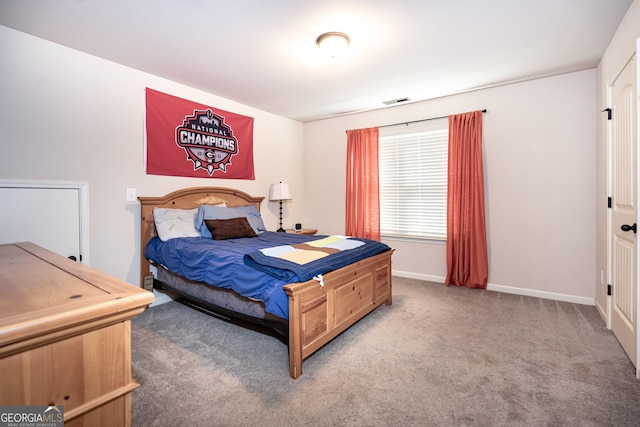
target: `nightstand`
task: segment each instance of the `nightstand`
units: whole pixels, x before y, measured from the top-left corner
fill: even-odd
[[[302,229],[300,230],[289,229],[285,230],[287,233],[296,234],[310,235],[314,235],[317,233],[317,229]]]

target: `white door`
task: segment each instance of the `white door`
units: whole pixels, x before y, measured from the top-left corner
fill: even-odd
[[[637,304],[636,296],[637,288],[637,208],[637,142],[636,125],[635,54],[616,79],[611,89],[612,139],[611,151],[612,165],[611,259],[612,298],[611,305],[611,328],[630,359],[636,366],[636,342],[637,320],[636,316]]]
[[[83,201],[82,186],[10,182],[4,181],[0,183],[0,199],[2,203],[0,210],[0,243],[5,243],[29,241],[66,257],[72,257],[76,260],[83,260],[84,245],[81,213]]]

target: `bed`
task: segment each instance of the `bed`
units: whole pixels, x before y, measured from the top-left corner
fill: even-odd
[[[220,187],[194,187],[179,190],[160,197],[139,197],[141,205],[141,286],[179,295],[188,305],[217,315],[269,328],[289,346],[289,374],[294,379],[302,375],[302,361],[379,306],[392,304],[391,248],[378,248],[377,253],[347,264],[336,269],[312,277],[300,274],[305,280],[291,282],[290,277],[273,277],[264,280],[275,281],[280,290],[269,291],[272,298],[261,298],[266,294],[256,284],[256,293],[260,298],[239,295],[232,287],[216,283],[218,273],[221,281],[227,272],[219,267],[215,272],[191,277],[177,267],[190,260],[188,253],[180,251],[195,250],[195,264],[203,264],[213,257],[199,255],[200,245],[228,245],[233,253],[245,240],[257,245],[270,245],[277,241],[284,245],[313,245],[335,237],[312,236],[264,231],[254,238],[244,238],[221,241],[190,236],[159,242],[156,220],[161,228],[165,225],[159,221],[160,214],[192,210],[204,205],[216,205],[223,201],[222,208],[241,209],[259,212],[263,197],[254,197],[240,190]],[[247,284],[258,283],[255,274],[266,275],[257,269],[253,271],[245,269],[254,254],[262,254],[252,248],[244,257],[245,262],[233,261],[227,269],[238,275],[241,269]],[[158,252],[164,252],[168,258],[152,261]],[[179,262],[172,258],[185,256]],[[175,247],[163,246],[171,242]],[[346,252],[358,252],[360,248]]]

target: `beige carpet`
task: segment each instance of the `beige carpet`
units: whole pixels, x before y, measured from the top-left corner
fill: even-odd
[[[472,290],[394,277],[394,306],[379,308],[304,362],[302,376],[296,380],[289,378],[287,348],[277,339],[228,323],[173,302],[149,309],[132,321],[133,375],[143,385],[133,392],[133,426],[165,426],[640,426],[640,381],[635,379],[635,370],[610,331],[606,329],[594,307],[486,291]]]

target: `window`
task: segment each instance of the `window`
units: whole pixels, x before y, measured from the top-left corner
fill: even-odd
[[[380,128],[379,143],[379,174],[381,235],[390,236],[439,240],[446,240],[447,165],[448,149],[448,119],[444,118],[405,125],[394,126],[387,128]]]

